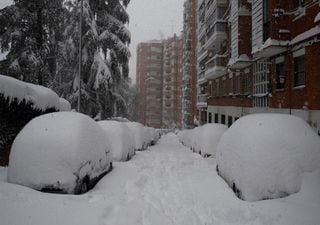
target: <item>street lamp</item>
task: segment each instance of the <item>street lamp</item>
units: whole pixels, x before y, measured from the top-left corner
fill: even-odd
[[[83,0],[81,0],[80,20],[79,37],[79,63],[78,80],[78,89],[79,87],[78,94],[78,104],[77,111],[80,112],[81,110],[81,76],[82,58],[82,26],[83,8]]]

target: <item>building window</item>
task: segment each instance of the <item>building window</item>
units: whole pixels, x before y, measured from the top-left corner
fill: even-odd
[[[231,127],[232,123],[232,116],[228,116],[228,127]]]
[[[270,1],[268,0],[263,0],[263,41],[265,42],[270,36]]]
[[[214,117],[214,121],[215,123],[219,123],[219,117],[218,113],[215,113]]]
[[[305,57],[306,56],[302,55],[301,56],[294,58],[294,85],[295,87],[305,85]]]
[[[212,114],[213,113],[209,112],[208,117],[208,123],[212,123]]]
[[[277,63],[276,66],[276,89],[284,89],[285,81],[285,75],[284,64],[282,61],[281,63]]]
[[[233,82],[233,77],[229,78],[229,95],[232,95],[233,93],[234,88],[233,85],[234,87]]]
[[[240,117],[235,117],[234,120],[234,122],[238,120],[239,118]]]
[[[226,119],[225,115],[221,115],[221,124],[226,124]]]
[[[247,95],[248,94],[250,93],[250,84],[251,80],[250,77],[250,73],[244,73],[243,76],[242,85],[243,83],[243,94]]]

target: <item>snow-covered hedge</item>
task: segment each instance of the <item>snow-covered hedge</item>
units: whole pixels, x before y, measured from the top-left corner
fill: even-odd
[[[27,103],[32,103],[32,108],[44,111],[49,108],[53,108],[58,111],[60,108],[60,103],[58,95],[50,89],[42,86],[24,82],[11,77],[0,75],[0,93],[4,95],[4,97],[12,101],[16,98],[19,102],[24,101]]]
[[[218,172],[234,190],[240,198],[250,201],[283,197],[299,191],[302,180],[303,173],[313,171],[320,168],[320,139],[306,122],[299,118],[294,116],[279,114],[254,114],[243,117],[238,120],[226,131],[218,145],[217,158]]]
[[[83,114],[72,112],[60,112],[43,115],[36,118],[29,122],[22,130],[15,139],[11,150],[8,171],[8,182],[24,185],[39,190],[53,190],[68,193],[78,193],[93,185],[99,177],[107,172],[111,169],[111,158],[112,160],[111,146],[105,137],[105,133],[99,125],[89,117]]]
[[[2,149],[6,149],[10,147],[15,137],[22,128],[32,119],[40,115],[47,113],[59,111],[71,111],[70,103],[66,100],[58,97],[56,93],[45,87],[24,82],[11,77],[0,75],[0,127],[1,125],[0,134],[0,161],[7,162],[7,157],[2,156]]]
[[[133,133],[131,132],[126,124],[121,122],[108,120],[109,121],[101,121],[97,123],[102,127],[105,132],[106,136],[106,139],[110,141],[112,148],[113,160],[118,161],[124,161],[128,160],[134,155],[135,147],[135,141]]]
[[[178,137],[181,143],[185,145],[186,146],[190,147],[191,150],[200,154],[205,157],[211,156],[215,157],[217,146],[223,134],[227,129],[228,128],[224,125],[218,124],[211,123],[213,124],[208,124],[201,126],[195,128],[190,130],[184,130],[180,132],[179,131]]]

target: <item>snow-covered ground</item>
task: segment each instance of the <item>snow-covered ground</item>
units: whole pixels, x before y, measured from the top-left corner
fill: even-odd
[[[215,172],[216,163],[214,158],[203,159],[199,154],[194,154],[180,143],[175,135],[169,134],[160,139],[157,145],[150,147],[148,151],[138,152],[131,161],[114,163],[114,170],[100,181],[95,188],[86,194],[79,196],[40,193],[31,189],[5,182],[6,168],[0,168],[0,224],[9,225],[58,225],[70,224],[85,225],[150,225],[227,225],[231,224],[238,225],[320,225],[320,171],[304,176],[302,187],[299,193],[280,199],[255,202],[246,202],[238,199],[229,187]]]

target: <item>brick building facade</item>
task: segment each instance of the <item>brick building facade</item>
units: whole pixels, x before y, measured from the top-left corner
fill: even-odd
[[[174,36],[163,41],[151,41],[139,44],[137,48],[137,64],[136,79],[137,89],[139,96],[139,104],[137,107],[139,122],[147,126],[158,128],[166,128],[181,127],[182,115],[182,58],[183,46],[182,37]]]
[[[215,73],[212,78],[205,81],[207,98],[207,104],[205,118],[209,122],[216,122],[230,125],[241,116],[252,113],[272,112],[292,114],[304,118],[320,135],[320,78],[319,74],[320,68],[320,1],[308,0],[303,1],[299,0],[291,1],[261,0],[251,1],[243,0],[225,1],[228,5],[224,19],[228,23],[226,41],[221,44],[221,48],[226,48],[222,55],[226,57],[226,63],[222,74]]]
[[[152,41],[144,43],[140,43],[137,48],[137,58],[136,77],[136,81],[139,97],[139,104],[137,107],[139,122],[145,125],[157,128],[161,128],[162,124],[162,90],[163,68],[163,43],[160,41]]]
[[[183,43],[183,82],[182,91],[183,89],[182,98],[182,128],[192,128],[194,125],[194,120],[198,113],[196,105],[197,101],[197,90],[196,86],[197,82],[197,0],[186,0],[184,4],[184,8]]]

